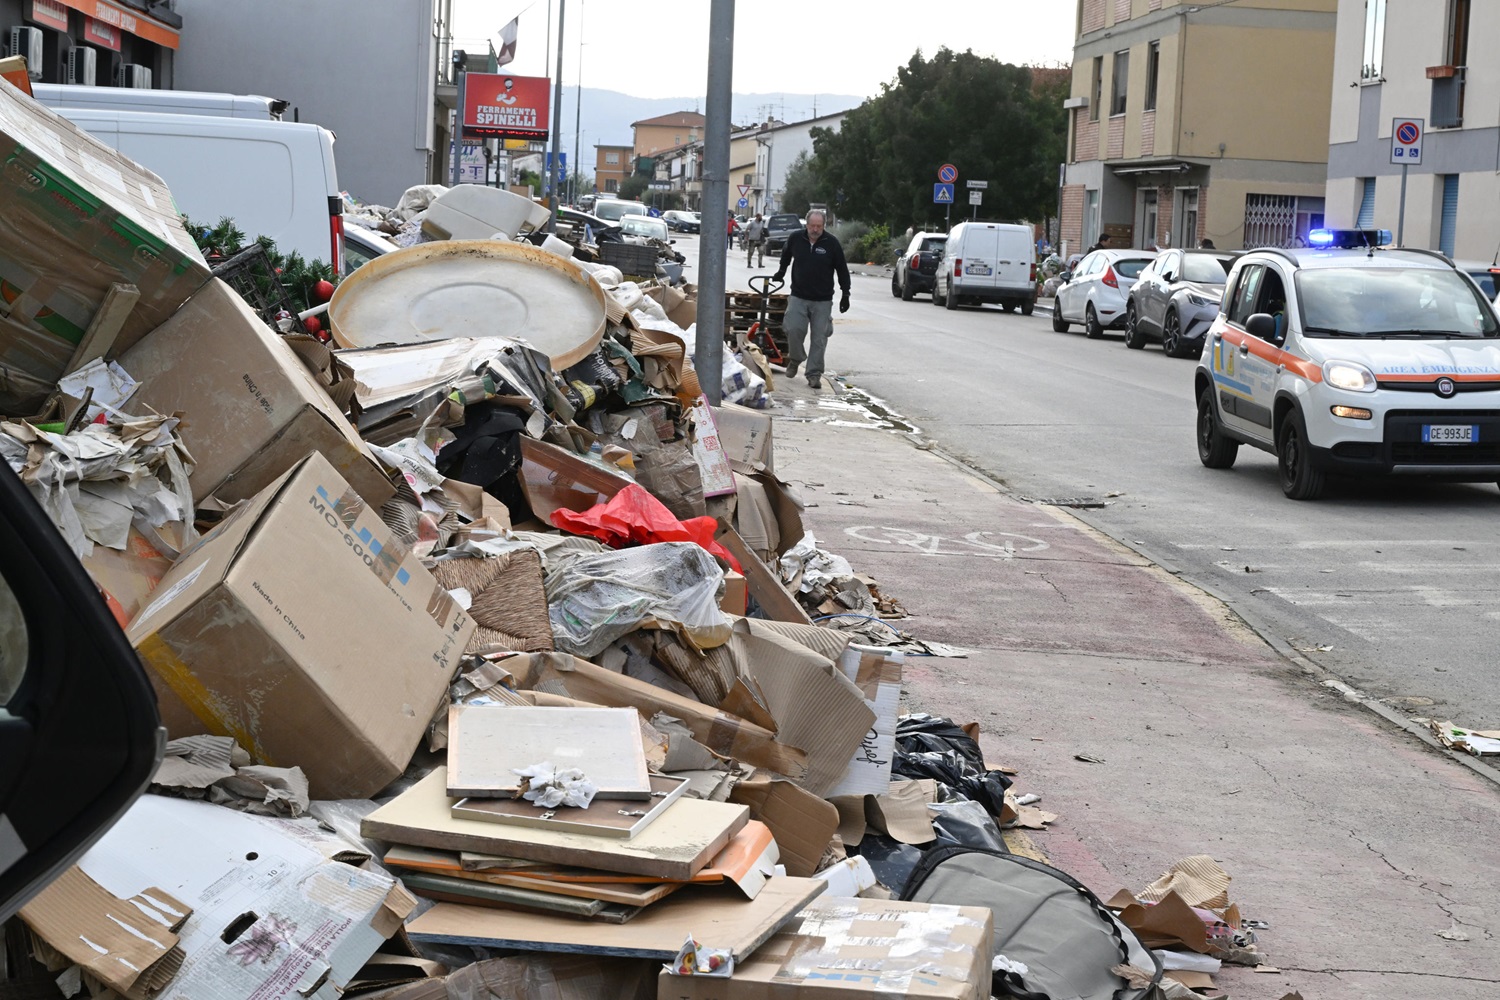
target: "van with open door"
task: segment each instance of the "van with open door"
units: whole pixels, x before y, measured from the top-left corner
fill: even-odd
[[[333,133],[315,124],[227,117],[121,111],[109,109],[62,107],[56,113],[160,176],[171,190],[177,209],[198,224],[211,225],[228,216],[248,238],[269,237],[283,255],[295,251],[308,260],[324,260],[337,274],[342,268],[343,204],[336,178]]]
[[[958,223],[950,232],[938,270],[933,302],[952,310],[961,304],[999,303],[1007,313],[1019,308],[1024,316],[1032,313],[1036,299],[1035,250],[1031,228],[1025,225],[973,221]]]

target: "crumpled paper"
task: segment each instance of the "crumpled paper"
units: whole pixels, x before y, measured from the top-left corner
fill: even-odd
[[[170,741],[150,786],[153,793],[185,798],[201,799],[242,811],[264,815],[299,817],[309,806],[308,779],[299,767],[279,768],[252,764],[250,755],[230,737],[198,735]]]
[[[562,806],[587,809],[597,791],[597,786],[577,768],[558,769],[550,762],[543,762],[524,768],[512,769],[514,773],[526,779],[522,798],[540,807],[550,809]]]

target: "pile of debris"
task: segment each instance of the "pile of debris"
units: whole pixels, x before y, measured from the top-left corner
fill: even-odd
[[[157,178],[1,85],[0,130],[38,175],[69,182],[35,194],[21,171],[3,174],[0,275],[16,291],[0,332],[0,448],[81,558],[149,671],[171,741],[150,793],[6,929],[6,974],[12,981],[55,982],[64,996],[491,998],[858,996],[985,997],[1004,933],[987,907],[892,898],[942,846],[1005,852],[1000,824],[1051,819],[1009,793],[1010,776],[985,764],[974,727],[900,711],[902,668],[912,640],[879,622],[887,598],[804,531],[797,494],[775,474],[772,418],[752,406],[707,404],[691,357],[693,297],[659,282],[609,284],[567,254],[509,241],[416,243],[360,270],[333,295],[328,322],[338,350],[283,336],[206,269]],[[743,355],[719,374],[743,401],[764,400],[770,369]],[[1123,996],[1144,996],[1161,971],[1137,966],[1109,977]],[[89,222],[53,227],[58,200],[81,193],[93,202]]]

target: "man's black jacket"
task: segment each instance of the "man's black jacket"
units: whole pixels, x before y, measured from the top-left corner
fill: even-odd
[[[805,229],[789,235],[784,245],[777,274],[784,274],[791,265],[791,296],[814,301],[831,301],[833,297],[835,273],[843,292],[850,291],[850,276],[842,247],[837,239],[825,231],[815,244],[810,241]]]

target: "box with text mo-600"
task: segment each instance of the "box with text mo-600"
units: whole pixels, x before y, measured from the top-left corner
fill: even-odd
[[[301,767],[309,778],[313,798],[369,797],[405,770],[475,628],[471,619],[406,548],[392,541],[385,525],[321,454],[312,452],[180,557],[131,623],[128,635],[152,673],[168,729],[173,738],[203,732],[232,736],[261,763]]]

